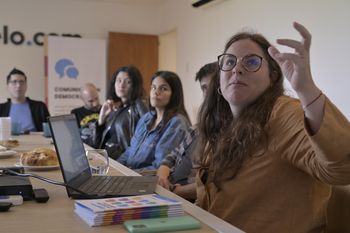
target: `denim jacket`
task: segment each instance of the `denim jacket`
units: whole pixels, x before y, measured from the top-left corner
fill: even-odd
[[[149,130],[151,122],[156,116],[154,111],[145,114],[138,122],[134,136],[132,137],[130,147],[122,154],[118,160],[120,163],[132,169],[144,169],[153,170],[158,168],[164,157],[177,147],[183,139],[190,126],[190,124],[186,118],[180,114],[174,116],[168,121],[164,127],[162,121],[155,129]]]

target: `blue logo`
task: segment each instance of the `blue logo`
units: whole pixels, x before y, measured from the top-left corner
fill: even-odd
[[[60,78],[63,78],[65,76],[72,79],[77,79],[79,72],[77,68],[76,68],[71,60],[67,59],[61,59],[56,62],[55,69],[56,73],[58,74]]]

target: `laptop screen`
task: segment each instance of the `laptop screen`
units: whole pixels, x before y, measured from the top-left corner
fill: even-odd
[[[80,176],[87,173],[91,175],[89,164],[85,154],[85,150],[82,141],[80,137],[80,133],[77,121],[75,115],[64,115],[60,116],[50,117],[49,120],[52,134],[55,144],[56,151],[58,155],[61,165],[61,169],[66,183],[69,183]]]

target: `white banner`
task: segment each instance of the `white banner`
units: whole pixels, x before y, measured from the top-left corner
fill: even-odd
[[[84,105],[80,97],[80,88],[84,83],[91,82],[100,90],[100,98],[101,102],[105,99],[106,77],[106,44],[105,40],[99,40],[75,38],[70,38],[49,36],[47,45],[46,70],[46,98],[49,110],[51,115],[57,115],[68,114],[73,108]]]

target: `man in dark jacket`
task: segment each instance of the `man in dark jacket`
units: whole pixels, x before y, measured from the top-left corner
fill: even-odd
[[[0,104],[0,117],[6,117],[10,116],[12,122],[15,122],[20,125],[21,131],[23,133],[31,131],[42,131],[42,123],[47,121],[47,117],[49,116],[49,112],[46,106],[43,102],[39,101],[33,100],[25,96],[27,88],[27,78],[25,74],[20,70],[13,68],[7,77],[7,84],[8,90],[10,94],[10,98],[4,103]]]

